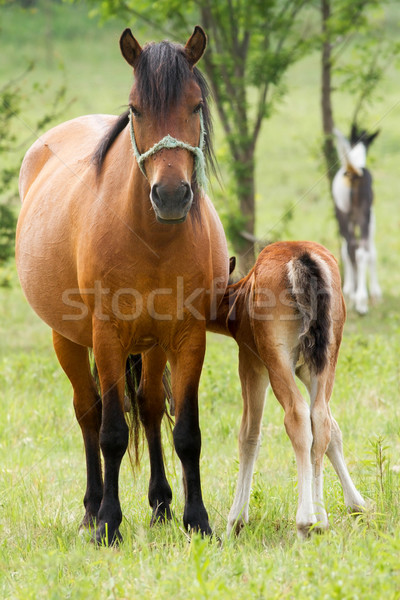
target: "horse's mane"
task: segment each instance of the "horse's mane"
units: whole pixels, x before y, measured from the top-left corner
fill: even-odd
[[[168,110],[180,99],[187,81],[194,77],[201,90],[203,102],[203,117],[205,132],[204,152],[208,169],[215,173],[216,169],[215,158],[212,145],[212,124],[209,106],[210,89],[204,77],[196,67],[191,71],[183,46],[166,41],[158,43],[150,43],[144,46],[135,69],[135,82],[141,102],[152,114],[156,119],[167,115]],[[98,176],[100,175],[108,152],[119,135],[129,123],[129,110],[121,114],[99,143],[93,155],[93,161],[96,167]],[[197,186],[195,181],[193,181],[195,195]]]

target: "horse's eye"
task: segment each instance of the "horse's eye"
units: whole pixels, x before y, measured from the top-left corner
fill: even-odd
[[[199,113],[201,111],[203,104],[201,101],[194,109],[193,112],[195,114]]]
[[[136,117],[136,118],[141,116],[141,114],[139,110],[137,110],[137,108],[132,105],[130,105],[130,110],[134,117]]]

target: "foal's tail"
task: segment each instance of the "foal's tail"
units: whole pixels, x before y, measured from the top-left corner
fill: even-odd
[[[321,257],[306,251],[301,255],[291,260],[288,264],[288,275],[290,290],[302,319],[303,326],[300,336],[300,349],[309,368],[317,374],[323,371],[328,361],[328,350],[331,333],[331,321],[330,317],[332,296],[331,276],[329,268]]]

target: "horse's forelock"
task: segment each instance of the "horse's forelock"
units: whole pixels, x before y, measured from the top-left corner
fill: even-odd
[[[135,85],[137,93],[143,106],[157,117],[166,116],[172,105],[178,101],[188,80],[193,76],[182,47],[167,41],[157,43],[150,43],[145,45],[135,68]]]
[[[204,152],[208,169],[216,175],[216,166],[212,143],[212,123],[209,105],[210,89],[201,72],[195,67],[191,69],[185,53],[184,47],[167,41],[157,43],[149,43],[144,46],[135,68],[135,85],[141,104],[157,118],[167,117],[168,112],[171,108],[180,98],[188,81],[194,77],[201,90],[203,102],[203,119],[205,131],[204,146]],[[117,124],[108,132],[97,148],[94,157],[99,174],[100,173],[105,157],[116,138],[128,122],[126,111],[118,120]],[[194,185],[195,200],[199,193],[198,187]]]

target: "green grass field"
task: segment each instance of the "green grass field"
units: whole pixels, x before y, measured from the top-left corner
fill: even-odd
[[[147,503],[148,461],[144,451],[141,470],[133,475],[127,458],[122,462],[120,494],[124,517],[121,529],[125,539],[121,549],[97,549],[76,534],[84,511],[82,503],[86,479],[81,434],[74,417],[71,388],[52,351],[50,330],[36,317],[22,296],[12,262],[4,270],[11,284],[0,289],[0,598],[15,599],[112,598],[180,599],[227,598],[399,599],[400,595],[400,266],[399,164],[400,160],[400,74],[393,69],[383,84],[380,99],[374,106],[367,126],[382,128],[369,158],[375,181],[379,270],[385,300],[362,319],[349,310],[331,408],[343,431],[345,455],[355,483],[370,504],[365,515],[356,519],[346,513],[339,483],[328,461],[325,470],[325,496],[332,529],[301,544],[294,529],[297,498],[295,457],[283,425],[283,411],[269,392],[263,422],[263,440],[253,482],[249,524],[238,538],[226,539],[224,533],[238,469],[237,436],[242,411],[235,342],[210,334],[200,393],[200,412],[203,441],[201,464],[204,499],[214,530],[223,543],[194,536],[190,544],[181,526],[183,499],[180,465],[165,434],[165,451],[176,522],[149,529],[150,510]],[[0,9],[1,52],[7,59],[0,74],[5,81],[23,70],[27,60],[36,60],[36,66],[28,81],[48,81],[49,92],[65,81],[68,99],[75,98],[61,120],[89,112],[119,113],[127,102],[131,73],[119,54],[118,37],[125,24],[115,21],[100,29],[86,17],[85,7],[56,5],[50,18],[44,11],[20,14],[15,7]],[[257,154],[258,236],[267,237],[280,230],[281,215],[293,204],[295,213],[284,234],[289,239],[310,239],[323,243],[338,256],[339,244],[329,195],[317,151],[320,138],[319,105],[319,57],[311,56],[294,67],[288,75],[288,92],[274,117],[265,123]],[[19,126],[21,141],[46,106],[28,103]],[[347,131],[352,99],[344,96],[336,99],[337,125]],[[217,126],[217,149],[221,156],[227,151],[221,132]],[[55,33],[51,42],[45,35],[49,27]]]

